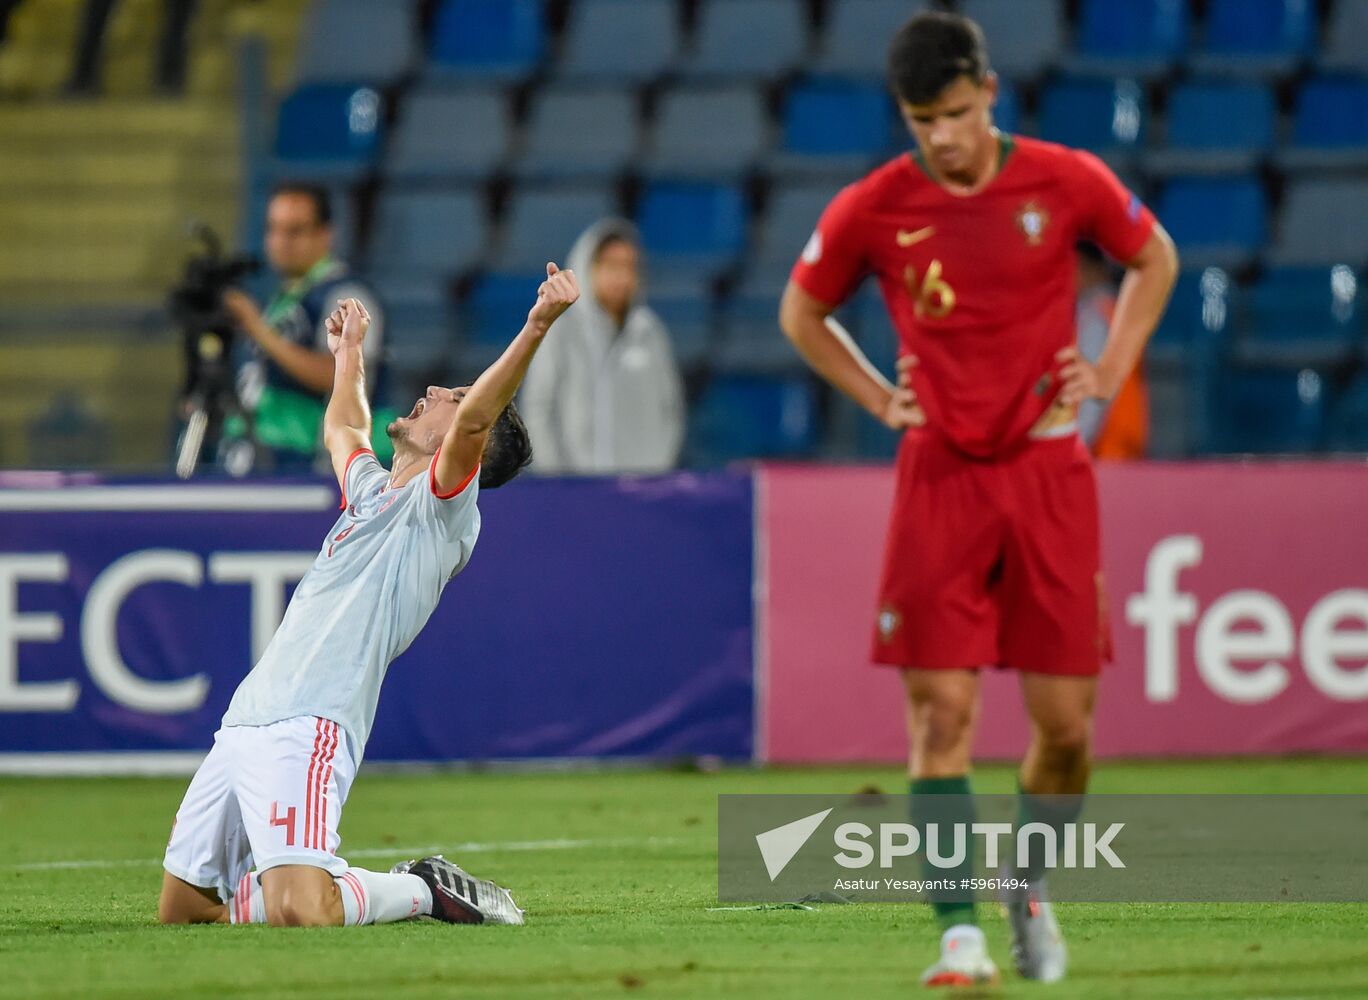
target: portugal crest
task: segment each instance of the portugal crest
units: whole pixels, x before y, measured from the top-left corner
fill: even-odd
[[[1021,208],[1016,217],[1017,226],[1025,236],[1029,245],[1037,246],[1042,243],[1043,235],[1050,221],[1050,214],[1034,201],[1029,201]]]

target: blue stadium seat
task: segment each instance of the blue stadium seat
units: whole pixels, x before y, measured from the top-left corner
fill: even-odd
[[[1296,68],[1315,44],[1317,30],[1314,0],[1209,0],[1204,29],[1204,48],[1190,58],[1190,65],[1199,72],[1269,75],[1284,74]]]
[[[1136,151],[1145,134],[1147,109],[1143,91],[1135,82],[1126,80],[1116,82],[1081,79],[1066,79],[1050,84],[1043,93],[1039,115],[1039,133],[1044,139],[1090,150],[1115,163],[1123,161]]]
[[[812,67],[813,72],[818,74],[882,80],[885,73],[885,53],[894,33],[914,15],[933,6],[928,0],[836,0],[828,9],[825,29],[819,40],[817,57]]]
[[[1167,119],[1166,146],[1145,155],[1145,166],[1150,172],[1165,174],[1192,173],[1247,173],[1255,169],[1274,144],[1277,110],[1272,90],[1262,84],[1206,81],[1186,83],[1174,88],[1170,95]]]
[[[1306,369],[1301,371],[1228,370],[1218,381],[1212,438],[1204,449],[1220,453],[1303,453],[1319,450],[1324,446],[1326,406],[1326,390],[1322,378],[1314,371]]]
[[[720,343],[715,347],[710,360],[713,371],[801,375],[806,371],[805,364],[779,326],[778,317],[780,296],[777,291],[760,287],[741,289],[723,301],[719,315]]]
[[[481,275],[474,283],[463,301],[461,311],[461,327],[464,338],[474,345],[490,348],[496,352],[509,343],[525,323],[528,312],[536,297],[536,290],[545,277],[545,270],[517,272],[497,272]]]
[[[565,79],[628,83],[645,83],[662,75],[670,69],[678,58],[681,42],[679,11],[674,0],[581,0],[572,7],[563,40],[559,75]]]
[[[1277,240],[1269,256],[1274,263],[1286,266],[1347,264],[1356,269],[1368,261],[1368,226],[1358,224],[1358,220],[1368,219],[1368,185],[1357,177],[1314,178],[1296,179],[1289,184],[1285,194]]]
[[[776,172],[787,174],[821,172],[857,173],[891,150],[896,127],[893,105],[885,86],[872,82],[831,79],[808,79],[794,86],[787,94],[782,117],[782,149],[772,160],[770,166]]]
[[[767,210],[756,230],[756,241],[746,260],[749,276],[760,279],[760,284],[767,288],[781,287],[814,230],[823,211],[840,189],[839,182],[811,181],[773,186],[771,190]]]
[[[417,384],[441,371],[452,354],[455,340],[456,321],[450,301],[444,297],[438,300],[423,302],[398,301],[386,307],[385,356],[388,369],[399,384],[394,387],[399,399],[412,398],[409,389],[421,390],[426,386]]]
[[[990,63],[1001,76],[1019,82],[1029,82],[1039,77],[1059,61],[1065,50],[1066,26],[1063,0],[962,0],[960,12],[976,21],[984,31],[989,47]]]
[[[556,261],[563,267],[574,243],[588,227],[606,217],[618,214],[613,190],[603,185],[552,184],[520,187],[511,194],[491,265],[496,269],[516,273],[543,272],[546,261]]]
[[[651,177],[737,179],[757,165],[767,147],[770,132],[768,119],[760,91],[750,86],[678,89],[669,92],[661,98],[642,171]]]
[[[1327,444],[1329,450],[1337,452],[1368,452],[1368,375],[1359,375],[1335,401],[1329,421]]]
[[[1214,266],[1237,268],[1249,263],[1262,247],[1267,233],[1267,201],[1263,186],[1252,177],[1232,178],[1180,178],[1169,182],[1162,191],[1157,213],[1178,247],[1185,264],[1191,267]]]
[[[386,174],[391,180],[422,181],[438,179],[483,180],[499,168],[507,156],[511,138],[511,113],[502,90],[487,88],[454,89],[429,86],[408,92],[403,99],[386,164]]]
[[[738,78],[767,79],[780,76],[797,66],[804,57],[808,43],[807,16],[803,5],[787,0],[707,0],[699,11],[694,46],[680,70],[688,78]]]
[[[521,79],[536,70],[545,53],[546,35],[543,0],[444,0],[437,12],[431,36],[431,70],[439,74],[502,80]]]
[[[623,171],[636,154],[640,139],[635,98],[631,94],[614,87],[557,87],[541,88],[534,98],[523,151],[512,168],[517,176],[528,179],[600,179],[613,176]]]
[[[376,230],[371,243],[370,270],[389,298],[432,301],[434,295],[422,294],[423,289],[435,289],[435,298],[443,298],[445,284],[478,262],[488,241],[484,205],[477,189],[463,187],[450,189],[382,191],[378,200]]]
[[[638,207],[637,218],[648,259],[655,270],[677,269],[698,274],[714,274],[735,262],[744,247],[748,218],[743,192],[736,186],[701,183],[657,182],[648,185]]]
[[[1320,67],[1326,70],[1368,74],[1368,47],[1363,40],[1368,37],[1368,0],[1337,0],[1332,7],[1323,45],[1318,60]]]
[[[734,460],[757,458],[791,458],[809,455],[817,444],[817,400],[813,384],[806,378],[775,378],[740,374],[719,376],[712,379],[692,411],[689,448],[693,460],[698,464],[718,464]]]
[[[712,352],[716,323],[710,294],[706,282],[695,280],[668,280],[658,284],[648,271],[645,284],[646,303],[660,318],[669,332],[671,344],[678,364],[685,369],[694,369],[707,362]]]
[[[1084,0],[1076,43],[1079,54],[1068,61],[1070,68],[1078,72],[1095,73],[1107,76],[1156,76],[1167,72],[1184,52],[1187,37],[1189,16],[1187,0]]]
[[[1000,79],[998,98],[993,110],[994,123],[1002,132],[1017,133],[1023,130],[1021,99],[1016,87],[1008,80]]]
[[[1167,309],[1145,350],[1146,363],[1158,367],[1185,367],[1205,358],[1213,361],[1222,353],[1239,304],[1237,287],[1225,269],[1213,267],[1201,269],[1185,269],[1179,274]]]
[[[1313,168],[1368,167],[1368,79],[1352,77],[1321,77],[1307,82],[1298,93],[1291,147],[1281,151],[1278,158],[1280,165],[1289,170]]]
[[[296,80],[300,83],[365,81],[378,86],[388,85],[407,73],[414,65],[418,36],[414,0],[397,0],[379,5],[369,0],[320,0],[311,6],[300,36],[300,51],[296,64]]]
[[[1332,267],[1272,270],[1254,285],[1247,298],[1246,323],[1236,346],[1235,358],[1250,365],[1291,368],[1329,368],[1347,363],[1357,355],[1363,342],[1364,319],[1363,300],[1359,277],[1346,264]]]
[[[379,94],[371,87],[336,84],[311,84],[297,89],[281,104],[277,118],[275,152],[281,171],[320,179],[345,180],[358,178],[369,170],[378,155],[383,134],[382,108]]]

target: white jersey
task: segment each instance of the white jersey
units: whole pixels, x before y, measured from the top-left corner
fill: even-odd
[[[348,735],[357,764],[360,760],[374,719],[381,685],[389,664],[409,646],[430,617],[445,586],[468,562],[480,530],[478,469],[451,494],[439,494],[432,466],[400,489],[387,489],[388,473],[369,450],[351,456],[343,478],[343,514],[329,532],[317,558],[298,586],[279,627],[257,664],[239,686],[222,721],[224,726],[263,726],[298,716],[315,716],[338,723]]]

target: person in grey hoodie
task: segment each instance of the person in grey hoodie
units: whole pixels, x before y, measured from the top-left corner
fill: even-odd
[[[640,245],[636,228],[625,220],[609,218],[592,225],[576,242],[567,261],[587,292],[558,322],[558,339],[547,342],[535,358],[523,383],[519,405],[533,444],[533,471],[541,473],[603,474],[664,472],[676,466],[684,432],[683,389],[667,331],[659,317],[646,305],[641,290]]]

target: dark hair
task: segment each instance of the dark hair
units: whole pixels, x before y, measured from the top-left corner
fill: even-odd
[[[920,105],[930,103],[960,76],[968,76],[976,84],[982,83],[990,69],[984,35],[976,22],[960,15],[943,12],[924,12],[913,17],[894,36],[888,51],[888,83],[895,96],[909,104]]]
[[[480,486],[481,490],[496,488],[515,478],[532,460],[532,451],[529,434],[514,404],[510,402],[498,417],[491,428],[481,461]]]
[[[315,211],[316,223],[321,226],[331,226],[333,217],[330,191],[325,186],[311,182],[291,181],[284,181],[276,184],[271,191],[271,199],[283,194],[300,195],[312,201]]]

